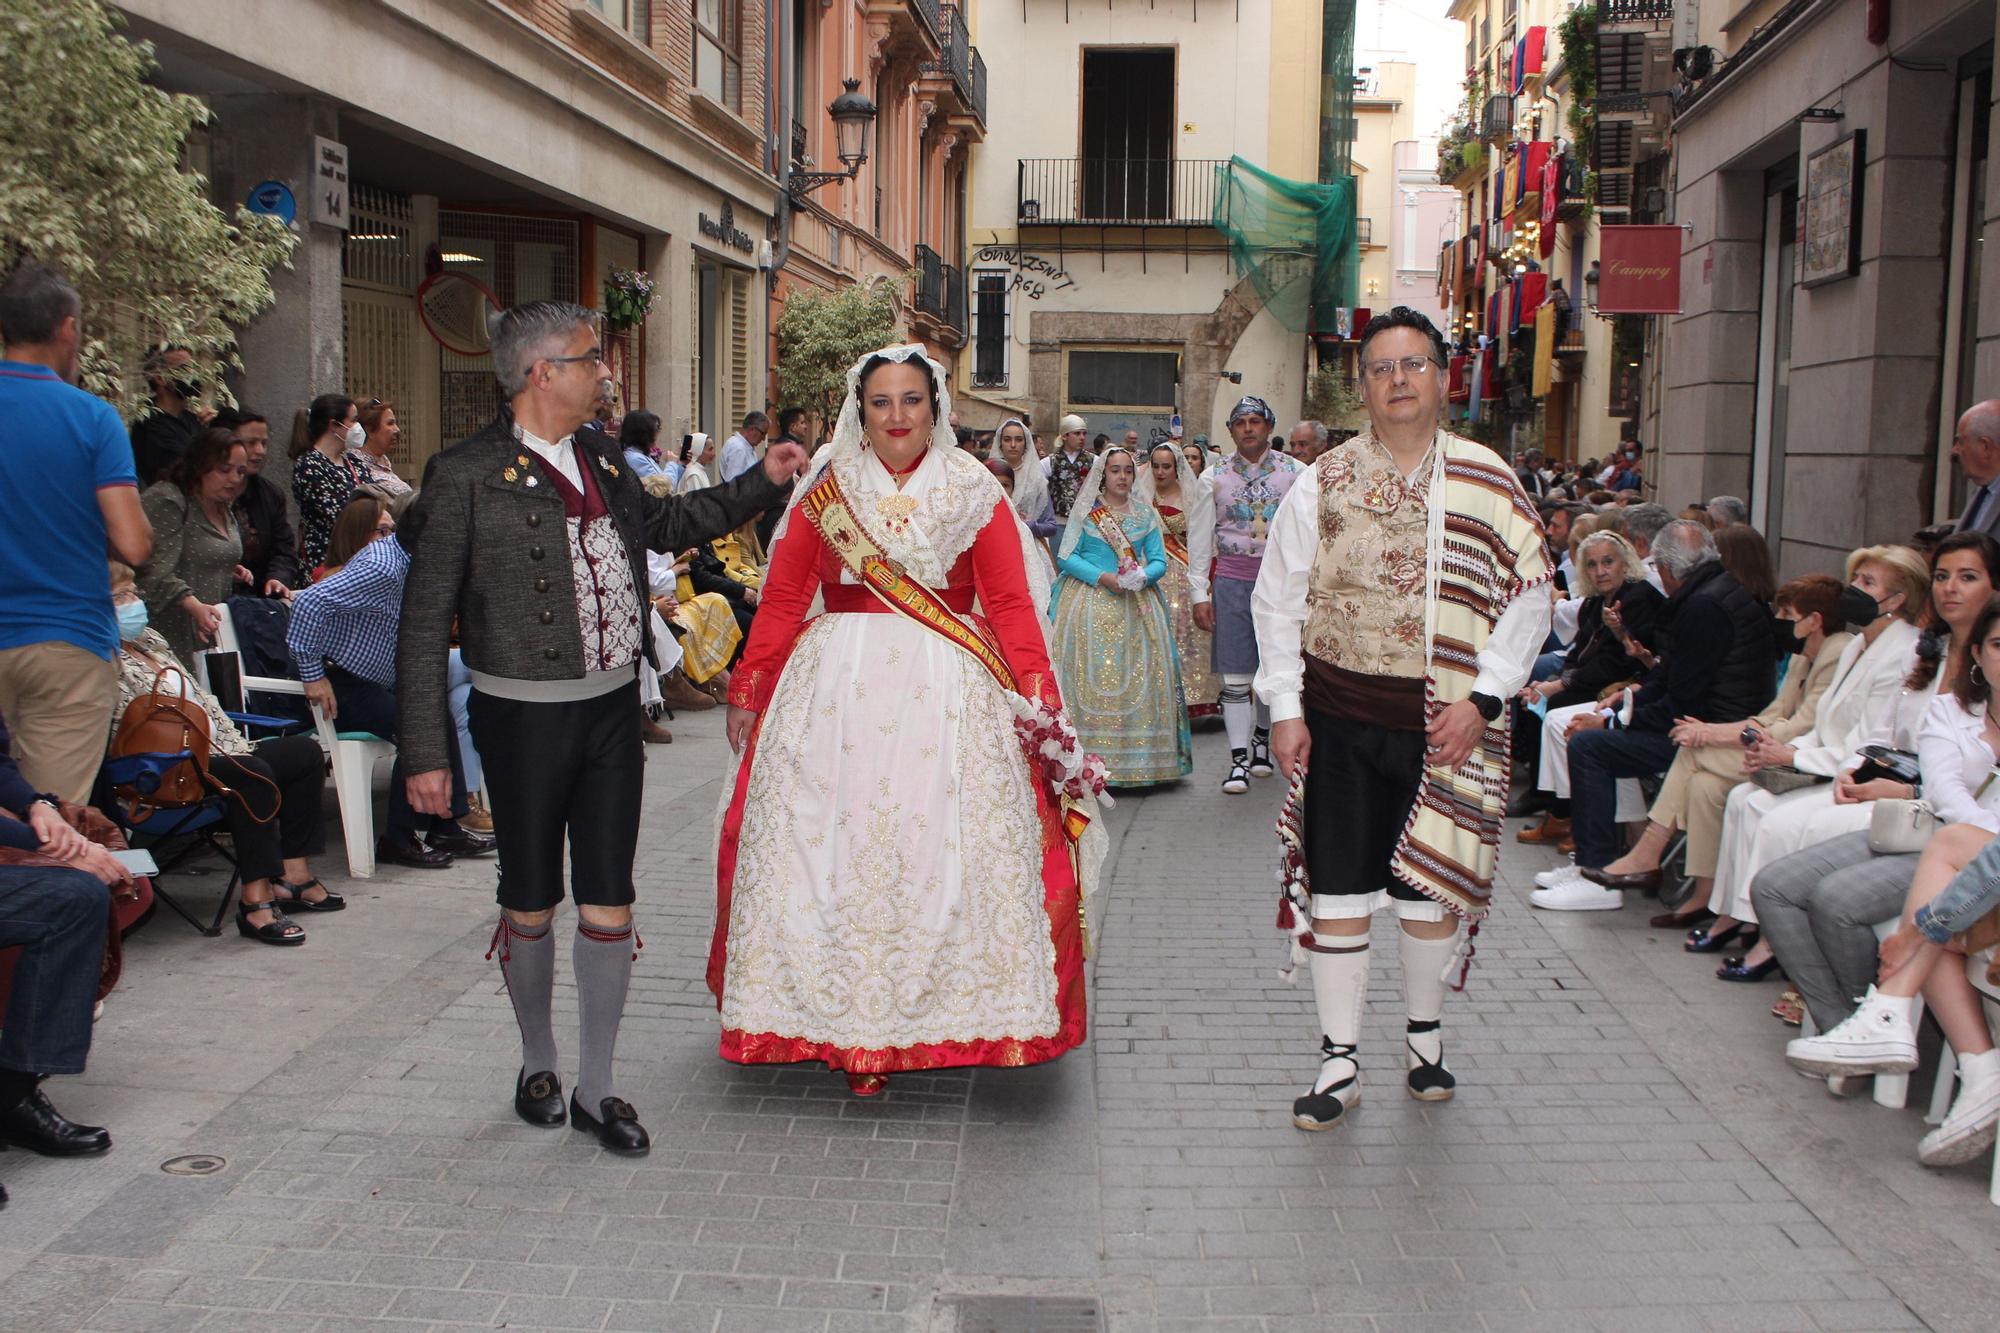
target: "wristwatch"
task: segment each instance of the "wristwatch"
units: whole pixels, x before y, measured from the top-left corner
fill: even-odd
[[[1503,702],[1495,696],[1479,692],[1473,692],[1468,697],[1486,721],[1490,723],[1498,719],[1503,707]]]

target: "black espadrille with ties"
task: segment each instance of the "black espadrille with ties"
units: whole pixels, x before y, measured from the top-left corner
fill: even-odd
[[[1313,1089],[1293,1102],[1293,1124],[1302,1130],[1321,1131],[1333,1128],[1360,1099],[1356,1045],[1334,1043],[1330,1037],[1323,1037],[1321,1067]]]
[[[1409,1070],[1407,1078],[1409,1094],[1412,1098],[1422,1101],[1442,1101],[1451,1099],[1455,1093],[1455,1077],[1444,1067],[1442,1046],[1440,1038],[1438,1059],[1434,1061],[1428,1058],[1406,1036],[1406,1044],[1415,1063]],[[1440,1031],[1441,1020],[1413,1021],[1407,1023],[1407,1036],[1415,1036]]]

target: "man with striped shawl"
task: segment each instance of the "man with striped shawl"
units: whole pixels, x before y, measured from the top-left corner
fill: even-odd
[[[1310,1090],[1293,1103],[1294,1124],[1305,1130],[1330,1129],[1359,1098],[1357,1054],[1373,912],[1392,904],[1397,915],[1407,1016],[1407,1086],[1411,1097],[1437,1102],[1452,1097],[1456,1081],[1444,1065],[1440,1024],[1447,976],[1457,964],[1459,919],[1475,930],[1488,908],[1508,780],[1508,701],[1524,684],[1550,624],[1552,568],[1536,513],[1510,467],[1490,449],[1439,429],[1446,357],[1442,336],[1423,314],[1400,306],[1371,320],[1361,335],[1361,385],[1371,429],[1320,456],[1289,489],[1275,516],[1252,601],[1261,662],[1254,687],[1273,715],[1272,750],[1280,773],[1304,773],[1303,838],[1313,917],[1305,938],[1322,1036],[1320,1068]]]

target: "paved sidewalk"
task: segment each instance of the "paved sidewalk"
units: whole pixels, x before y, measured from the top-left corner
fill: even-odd
[[[700,979],[712,911],[708,848],[725,752],[717,711],[674,722],[677,744],[653,748],[640,865],[642,954],[619,1050],[619,1078],[659,1145],[639,1162],[608,1157],[572,1134],[522,1126],[508,1103],[518,1044],[496,968],[483,958],[492,921],[490,865],[382,874],[338,917],[306,919],[311,941],[296,953],[207,939],[162,919],[130,941],[127,978],[100,1027],[90,1075],[53,1090],[70,1113],[111,1124],[119,1144],[107,1159],[74,1163],[0,1154],[14,1205],[0,1216],[0,1329],[453,1327],[920,1331],[983,1327],[961,1297],[1090,1298],[1116,1330],[1989,1328],[2000,1303],[2000,1213],[1985,1202],[1986,1163],[1933,1174],[1913,1162],[1920,1115],[1836,1100],[1783,1066],[1771,986],[1726,986],[1643,920],[1643,910],[1549,917],[1526,908],[1527,878],[1551,858],[1508,845],[1499,913],[1481,934],[1470,989],[1447,1007],[1447,1049],[1461,1086],[1455,1102],[1421,1106],[1401,1094],[1400,991],[1393,923],[1378,926],[1361,1108],[1332,1134],[1298,1133],[1287,1110],[1316,1063],[1310,984],[1282,985],[1271,872],[1276,783],[1222,797],[1220,736],[1197,737],[1198,776],[1170,792],[1124,798],[1109,819],[1117,858],[1099,922],[1091,1045],[1041,1069],[897,1077],[885,1097],[859,1102],[825,1070],[734,1068],[714,1057],[715,1012]],[[228,1163],[206,1178],[163,1174],[169,1156],[208,1152]],[[574,1006],[559,963],[558,1032],[574,1065]]]

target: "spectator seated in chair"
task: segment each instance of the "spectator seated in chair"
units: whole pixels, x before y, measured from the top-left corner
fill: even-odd
[[[397,736],[396,655],[404,588],[417,524],[407,522],[388,539],[368,541],[335,572],[297,595],[287,637],[292,656],[312,704],[344,731],[364,732],[392,740]],[[458,744],[448,745],[452,781],[451,817],[426,817],[428,837],[419,837],[417,813],[409,804],[400,753],[388,789],[388,826],[378,841],[378,861],[427,870],[450,865],[454,855],[477,856],[494,851],[495,838],[464,827],[457,820],[470,812],[463,759]]]
[[[309,858],[324,852],[323,799],[326,770],[324,753],[311,735],[274,736],[252,743],[156,631],[150,628],[129,567],[114,563],[110,567],[111,589],[120,624],[118,699],[110,732],[115,739],[129,706],[152,692],[186,698],[201,708],[210,726],[208,769],[217,782],[237,795],[222,802],[223,822],[231,835],[242,883],[236,916],[240,934],[270,945],[303,944],[305,931],[287,916],[288,911],[331,912],[346,908],[345,898],[328,890],[312,871]]]
[[[1568,750],[1575,822],[1576,863],[1538,874],[1530,904],[1546,910],[1597,910],[1622,907],[1622,892],[1592,883],[1582,872],[1602,868],[1619,854],[1616,817],[1617,778],[1664,774],[1677,750],[1670,734],[1675,722],[1684,716],[1739,723],[1767,705],[1775,693],[1776,656],[1769,607],[1755,599],[1722,567],[1711,534],[1695,525],[1676,522],[1662,530],[1655,546],[1669,598],[1661,619],[1661,662],[1621,706],[1580,716],[1571,723]]]
[[[2000,1054],[1994,1047],[1981,996],[1967,976],[1965,954],[1991,950],[2000,935],[2000,843],[1988,827],[1957,823],[1940,828],[1922,852],[1897,928],[1879,947],[1879,980],[1868,988],[1850,1017],[1829,1031],[1789,1042],[1785,1057],[1803,1073],[1832,1076],[1902,1073],[1918,1067],[1916,999],[1920,994],[1939,1023],[1957,1061],[1960,1089],[1945,1119],[1919,1142],[1918,1159],[1927,1166],[1946,1166],[1973,1161],[1993,1146],[2000,1117]],[[1981,707],[1987,744],[2000,746],[2000,724],[1993,720],[1991,695]],[[2000,669],[2000,634],[1982,644],[1980,656]],[[1995,981],[1995,965],[1988,961],[1988,982]]]
[[[1774,625],[1781,655],[1789,661],[1781,691],[1771,705],[1743,722],[1707,722],[1691,717],[1676,719],[1669,736],[1678,748],[1639,842],[1621,857],[1586,876],[1604,888],[1659,890],[1662,860],[1677,829],[1687,832],[1686,872],[1696,880],[1693,907],[1676,914],[1664,914],[1651,920],[1655,928],[1690,928],[1712,918],[1707,906],[1718,854],[1725,804],[1732,789],[1750,779],[1749,736],[1775,744],[1790,744],[1811,731],[1823,697],[1844,666],[1851,668],[1860,649],[1848,650],[1855,637],[1846,630],[1839,609],[1842,583],[1828,575],[1807,575],[1780,588],[1774,601]]]
[[[0,719],[0,846],[30,853],[35,864],[0,864],[0,947],[22,946],[14,969],[4,1030],[0,1030],[0,1144],[56,1157],[105,1152],[112,1144],[106,1129],[71,1122],[55,1109],[39,1086],[47,1076],[81,1074],[88,1053],[110,908],[109,886],[125,883],[130,875],[106,850],[84,837],[63,819],[56,798],[34,791],[13,761],[4,719]]]

